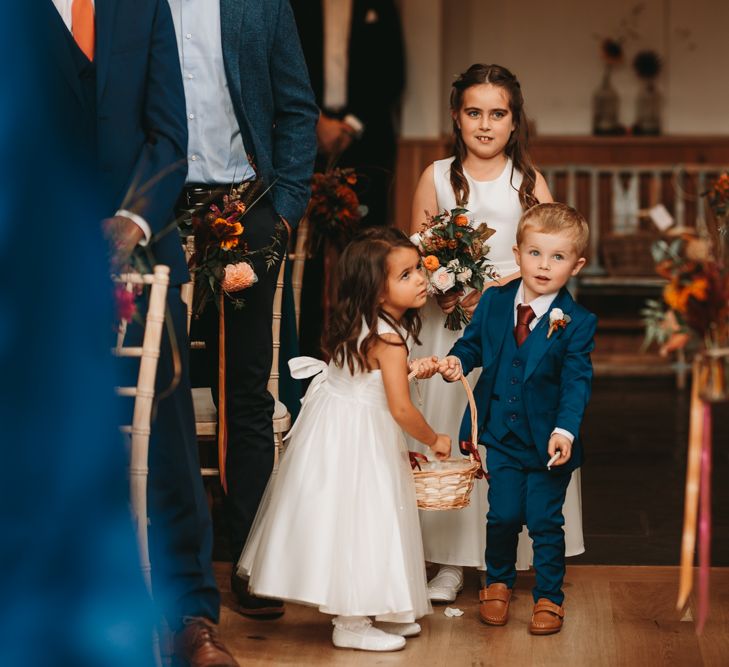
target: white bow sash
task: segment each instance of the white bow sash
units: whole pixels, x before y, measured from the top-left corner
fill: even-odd
[[[289,359],[288,364],[292,378],[301,380],[317,375],[311,382],[306,394],[301,400],[302,407],[306,404],[307,400],[318,391],[322,383],[326,381],[328,374],[328,364],[322,360],[307,356],[302,356]],[[284,440],[288,440],[296,428],[294,428],[285,436]]]

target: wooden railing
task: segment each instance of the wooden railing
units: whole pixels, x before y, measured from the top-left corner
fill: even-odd
[[[701,227],[706,219],[705,200],[700,196],[713,177],[729,166],[729,137],[664,136],[660,137],[633,137],[545,136],[536,138],[531,144],[532,157],[547,180],[555,200],[570,203],[583,213],[590,223],[592,236],[586,275],[654,276],[649,247],[658,232],[646,212],[659,203],[663,204],[679,226]],[[428,139],[405,139],[400,141],[395,186],[395,224],[404,230],[409,228],[413,195],[420,175],[428,164],[449,155],[451,150],[449,137]],[[632,236],[633,243],[621,259],[620,237]]]
[[[630,164],[609,166],[590,164],[579,165],[542,166],[541,170],[556,201],[566,202],[583,213],[589,222],[591,231],[589,261],[584,273],[595,275],[609,273],[640,276],[652,272],[652,262],[642,263],[640,255],[626,257],[624,265],[620,266],[604,256],[610,251],[609,241],[618,237],[635,239],[635,245],[644,248],[643,258],[650,260],[649,247],[651,239],[660,233],[651,220],[650,209],[662,204],[675,221],[675,226],[697,228],[700,232],[706,223],[706,199],[702,196],[713,178],[727,169],[727,165],[638,165]]]

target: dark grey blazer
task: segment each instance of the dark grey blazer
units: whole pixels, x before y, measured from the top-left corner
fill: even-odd
[[[274,208],[294,227],[303,215],[309,198],[310,183],[316,151],[316,137],[315,128],[318,114],[289,0],[220,0],[223,53],[228,86],[246,150],[251,154],[257,173],[269,184],[274,182],[272,197]]]

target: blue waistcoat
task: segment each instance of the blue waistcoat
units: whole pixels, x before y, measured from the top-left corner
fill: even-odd
[[[491,406],[485,432],[485,440],[494,439],[498,442],[502,442],[509,432],[514,433],[525,445],[533,445],[523,393],[525,368],[532,338],[528,337],[521,347],[517,347],[513,332],[507,329],[498,364],[491,400]]]

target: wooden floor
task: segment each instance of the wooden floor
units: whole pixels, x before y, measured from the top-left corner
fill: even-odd
[[[273,621],[255,621],[244,618],[231,610],[232,599],[228,587],[229,565],[218,563],[215,571],[224,597],[220,627],[222,637],[242,665],[338,665],[350,667],[377,665],[510,666],[673,666],[729,666],[729,569],[717,568],[712,571],[711,615],[702,637],[695,635],[695,599],[683,616],[676,611],[677,567],[602,566],[572,566],[568,568],[565,590],[566,621],[561,634],[545,637],[534,637],[528,634],[527,627],[533,605],[530,591],[533,581],[532,573],[522,573],[517,582],[508,625],[502,628],[487,627],[479,622],[477,608],[478,574],[474,571],[466,571],[466,586],[454,605],[466,612],[461,618],[444,617],[444,606],[434,607],[434,614],[421,620],[423,634],[408,641],[404,650],[396,653],[374,653],[337,649],[332,646],[330,617],[310,608],[288,604],[284,617]]]

